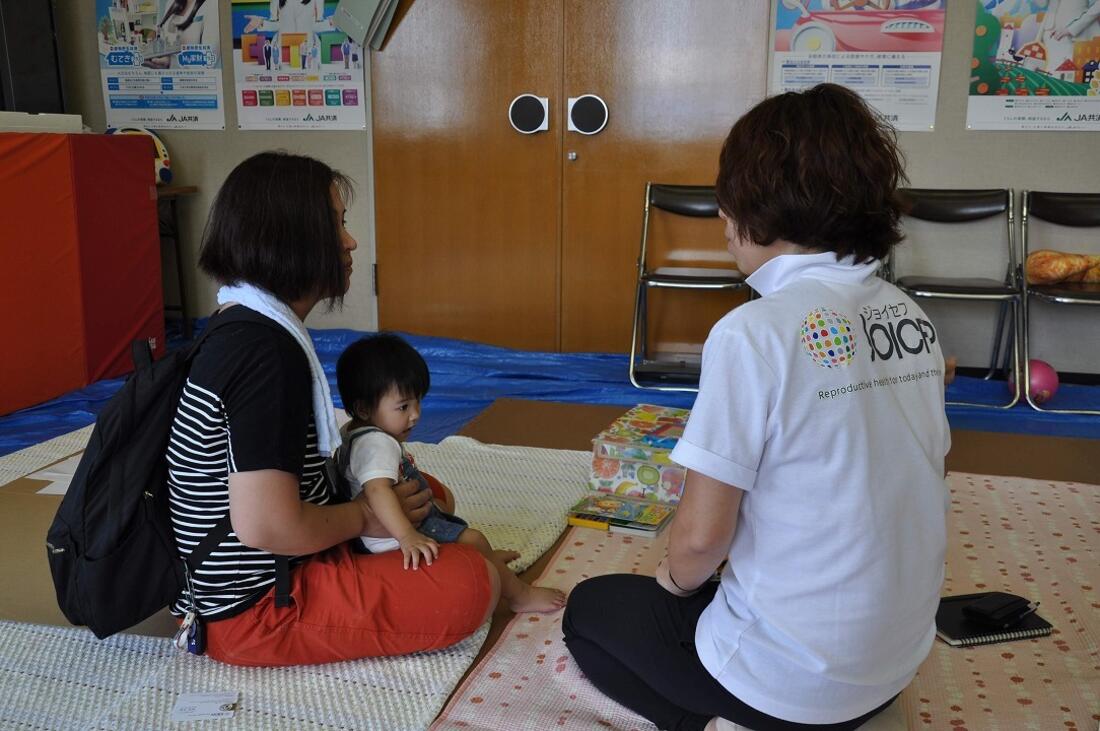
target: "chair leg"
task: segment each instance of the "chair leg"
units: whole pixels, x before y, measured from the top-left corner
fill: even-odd
[[[680,385],[664,385],[659,382],[649,382],[643,383],[639,378],[637,367],[641,364],[646,364],[648,360],[648,288],[645,283],[639,280],[635,308],[628,372],[631,384],[636,388],[650,390],[694,392],[698,391],[698,386]]]
[[[1030,387],[1030,339],[1029,335],[1030,323],[1030,306],[1026,300],[1023,304],[1023,323],[1021,328],[1023,341],[1022,367],[1017,382],[1017,394],[1022,393],[1027,403],[1034,409],[1042,411],[1043,410],[1033,399]]]
[[[636,294],[631,339],[631,346],[629,358],[628,375],[630,381],[636,388],[643,388],[637,379],[635,370],[639,356],[644,362],[646,345],[644,337],[645,327],[644,316],[646,289],[645,284],[639,279],[636,286]]]
[[[1008,333],[1009,343],[1006,343],[1004,367],[1007,373],[1009,366],[1009,353],[1011,349],[1011,375],[1016,386],[1012,400],[1003,408],[1013,408],[1021,399],[1020,343],[1021,315],[1020,311],[1022,307],[1019,298],[1011,300],[1011,326]]]
[[[1004,331],[1007,312],[1010,306],[1009,301],[1003,301],[1000,305],[996,325],[994,331],[994,337],[992,345],[992,350],[989,369],[984,377],[984,380],[990,380],[995,377],[1000,359],[1001,345],[1004,338]],[[1007,355],[1007,345],[1006,347],[1006,357]]]
[[[1018,352],[1019,340],[1018,331],[1019,327],[1018,304],[1012,303],[1012,320],[1010,329],[1008,331],[1002,361],[999,368],[1000,372],[1015,378],[1018,374]]]

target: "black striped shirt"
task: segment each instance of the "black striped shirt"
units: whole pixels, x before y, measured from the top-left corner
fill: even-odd
[[[312,408],[308,362],[295,340],[264,317],[237,305],[219,316],[235,320],[208,337],[195,359],[178,406],[167,451],[171,516],[178,550],[185,557],[229,510],[228,478],[231,473],[268,469],[284,470],[299,476],[301,499],[318,505],[330,502],[333,494],[317,444]],[[274,557],[269,553],[241,544],[232,531],[193,575],[196,604],[202,616],[224,618],[239,613],[259,600],[274,585]],[[190,601],[184,591],[172,608],[177,615],[187,611]]]

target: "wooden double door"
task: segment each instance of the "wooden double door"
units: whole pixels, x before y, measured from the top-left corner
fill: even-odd
[[[379,320],[381,327],[537,350],[622,352],[628,350],[645,182],[708,184],[714,180],[721,143],[735,119],[764,95],[769,3],[750,0],[416,0],[401,3],[385,48],[373,55],[371,68]],[[730,303],[712,295],[671,300],[652,324],[655,342],[698,342]],[[567,98],[597,94],[609,107],[606,127],[594,136],[566,131]],[[549,98],[548,131],[521,135],[508,122],[509,103],[523,92]],[[701,247],[721,253],[725,245],[719,221],[709,221]]]

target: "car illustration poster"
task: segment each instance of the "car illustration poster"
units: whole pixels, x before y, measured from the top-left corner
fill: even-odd
[[[232,16],[233,62],[236,85],[235,93],[239,127],[244,130],[294,129],[299,130],[362,130],[366,128],[364,69],[365,62],[364,49],[335,27],[332,21],[337,5],[337,0],[231,0]]]
[[[224,105],[222,83],[218,0],[96,0],[96,32],[106,119],[108,127],[142,127],[154,129],[224,129]]]
[[[934,129],[938,94],[946,0],[782,0],[777,4],[775,41],[770,85],[772,93],[801,90],[825,82],[840,84],[856,92],[898,129],[904,131],[929,131]]]
[[[974,30],[967,114],[967,129],[988,130],[1048,130],[1061,131],[1100,130],[1100,6],[1100,0],[978,0]]]

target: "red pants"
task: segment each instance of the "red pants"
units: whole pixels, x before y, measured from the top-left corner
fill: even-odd
[[[251,666],[281,666],[315,664],[371,657],[398,655],[444,648],[469,636],[479,628],[489,609],[490,579],[485,559],[470,545],[444,544],[432,566],[405,570],[401,551],[370,555],[353,553],[346,543],[316,555],[291,569],[291,606],[276,609],[273,588],[258,603],[233,618],[205,623],[208,656],[227,664]]]

